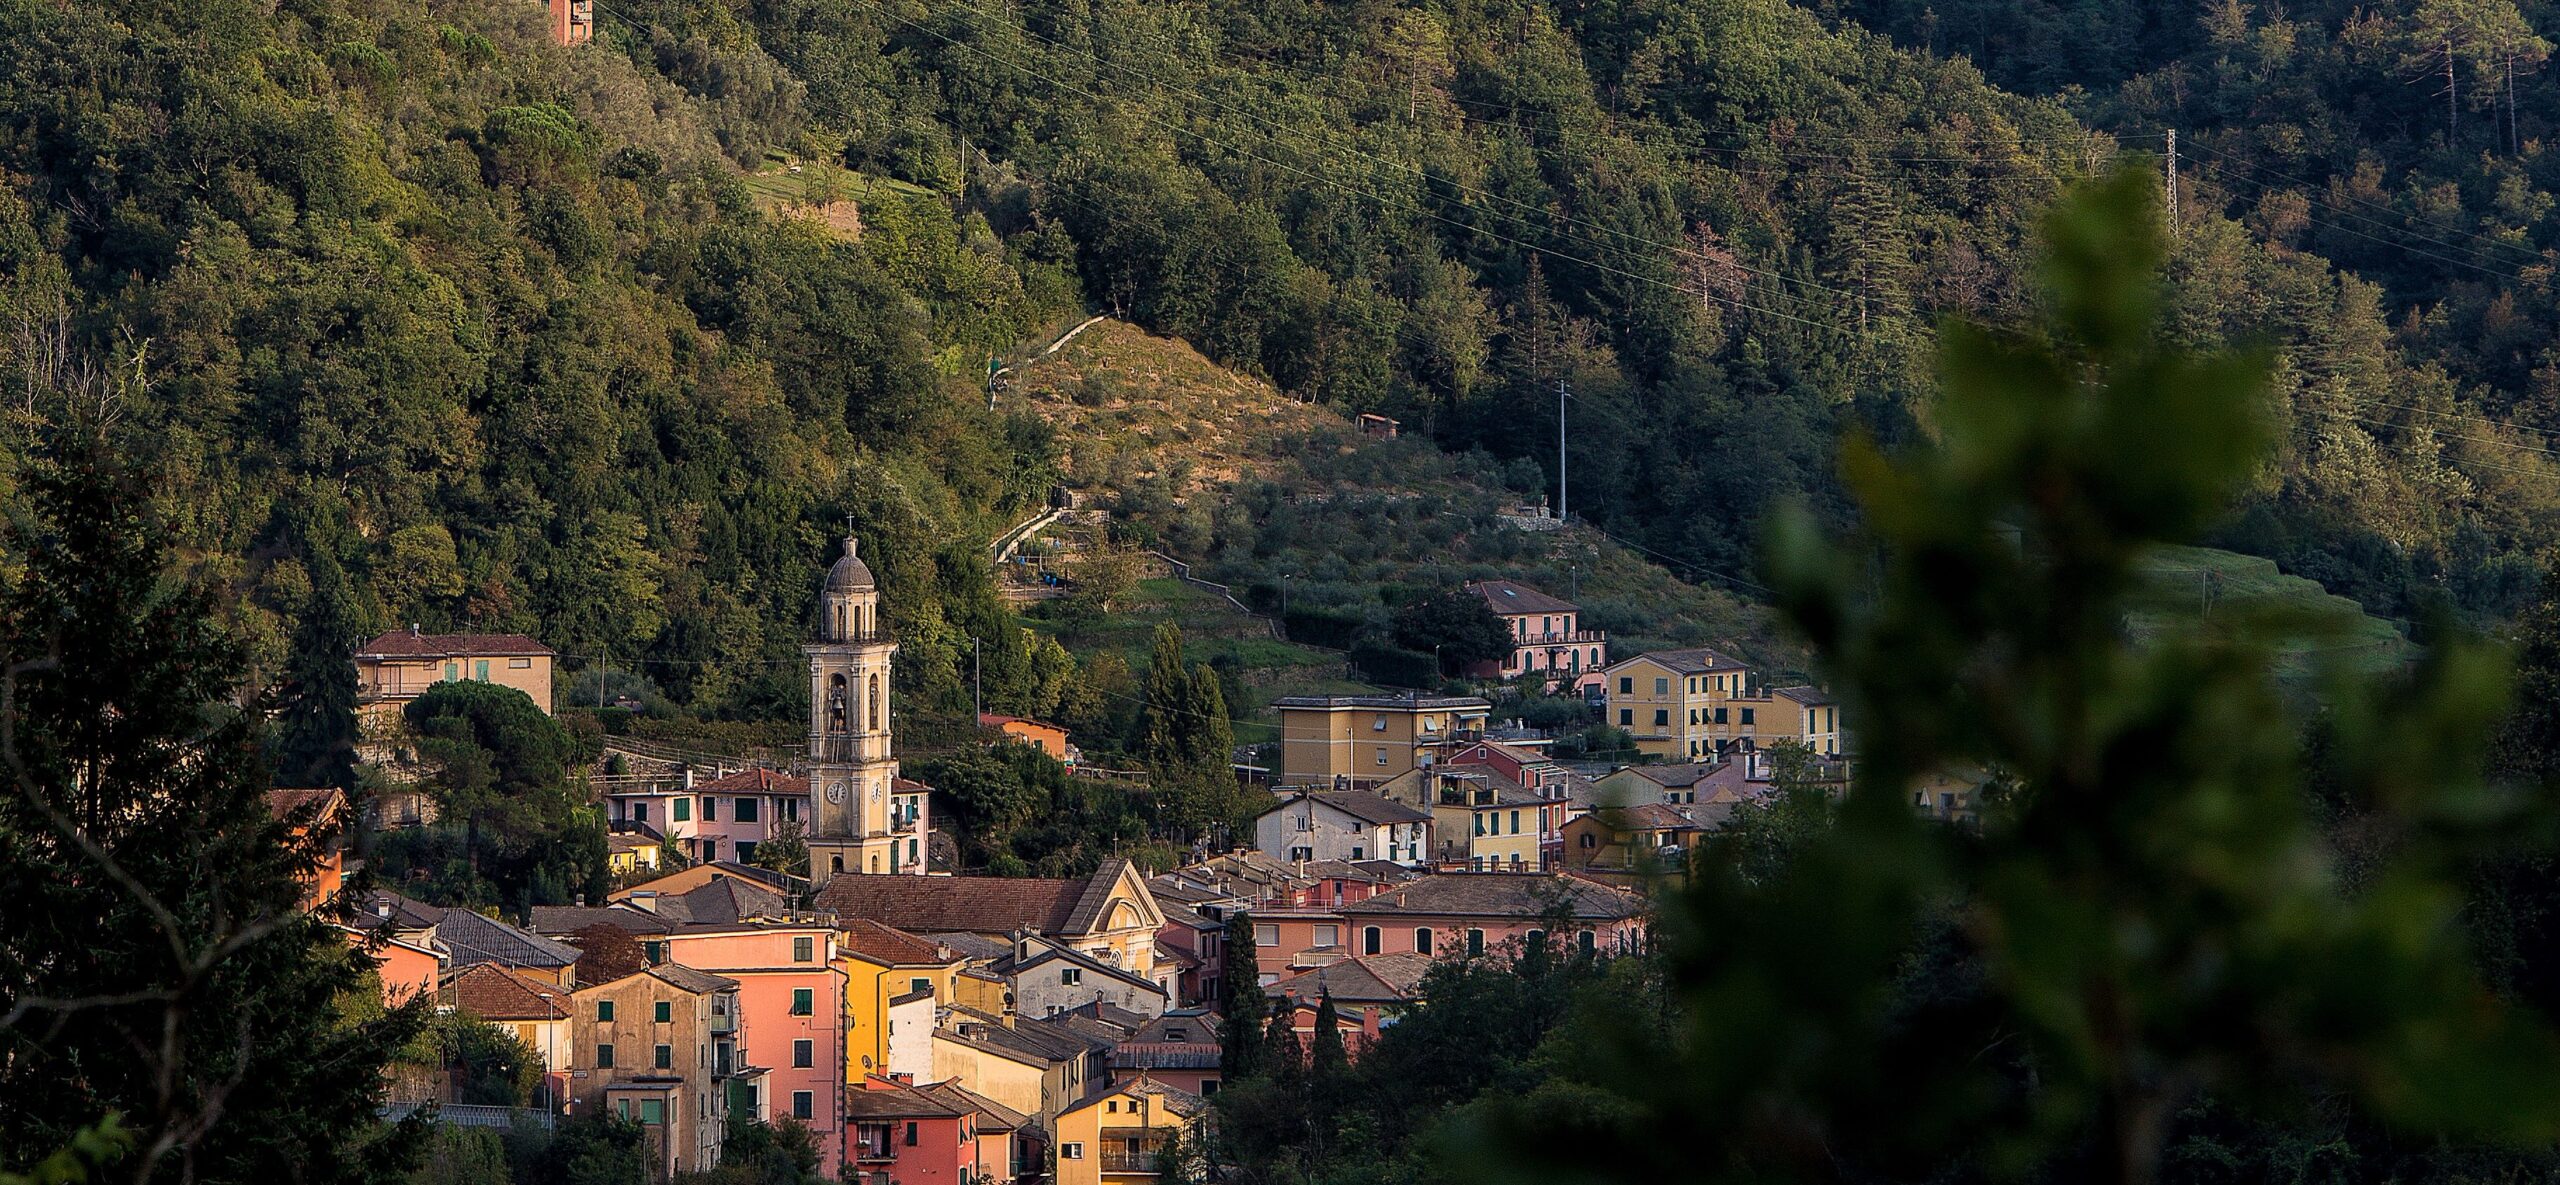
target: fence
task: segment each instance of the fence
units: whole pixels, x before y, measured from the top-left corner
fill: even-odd
[[[444,1104],[410,1101],[385,1102],[378,1111],[385,1122],[397,1122],[423,1112],[431,1121],[456,1126],[504,1129],[528,1126],[552,1131],[556,1122],[556,1117],[547,1110],[478,1105]]]

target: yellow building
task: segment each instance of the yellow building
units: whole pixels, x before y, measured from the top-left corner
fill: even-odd
[[[409,629],[386,632],[364,643],[354,655],[359,684],[359,714],[369,719],[393,715],[437,684],[467,680],[494,683],[523,691],[546,715],[552,711],[554,650],[521,634],[422,634],[414,624]]]
[[[1285,785],[1342,784],[1342,788],[1364,788],[1432,762],[1449,749],[1478,739],[1490,715],[1490,702],[1478,697],[1405,695],[1291,696],[1273,701],[1281,717],[1282,740],[1281,779]]]
[[[1802,742],[1817,756],[1840,756],[1844,751],[1839,710],[1832,698],[1812,686],[1796,686],[1767,691],[1753,684],[1749,671],[1737,660],[1706,648],[1649,653],[1614,663],[1603,672],[1609,696],[1608,721],[1634,735],[1639,751],[1669,761],[1712,759],[1733,748],[1758,749],[1782,740]]]
[[[1485,766],[1461,769],[1443,768],[1426,772],[1435,787],[1431,804],[1434,838],[1433,863],[1443,867],[1462,864],[1472,871],[1530,870],[1541,866],[1542,809],[1557,806]]]
[[[846,975],[845,1081],[858,1083],[866,1075],[893,1072],[891,1053],[891,1001],[920,990],[930,991],[938,1005],[954,1004],[958,994],[956,980],[965,962],[960,953],[868,918],[841,920],[837,965]]]
[[[1201,1097],[1161,1083],[1143,1074],[1067,1109],[1056,1120],[1056,1185],[1102,1185],[1106,1182],[1150,1182],[1158,1176],[1160,1152],[1176,1134],[1194,1132],[1208,1105]]]
[[[608,836],[608,863],[610,871],[619,876],[635,874],[642,870],[655,871],[662,867],[663,841],[655,832],[632,829],[611,832]]]

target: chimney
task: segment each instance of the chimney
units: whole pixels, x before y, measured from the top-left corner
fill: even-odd
[[[409,632],[414,639],[420,636],[420,627],[419,623],[412,622],[409,628]]]
[[[683,768],[683,788],[687,790],[693,789],[695,785],[695,772],[692,766],[688,765]]]

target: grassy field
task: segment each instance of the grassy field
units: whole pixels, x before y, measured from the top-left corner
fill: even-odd
[[[2282,574],[2273,561],[2212,548],[2178,547],[2163,549],[2148,562],[2150,585],[2139,595],[2129,623],[2136,638],[2154,635],[2172,622],[2262,619],[2290,623],[2315,623],[2319,626],[2281,651],[2277,673],[2291,679],[2309,675],[2328,663],[2341,663],[2355,669],[2378,670],[2393,668],[2411,659],[2415,648],[2392,622],[2365,614],[2355,602],[2329,593],[2314,580]]]

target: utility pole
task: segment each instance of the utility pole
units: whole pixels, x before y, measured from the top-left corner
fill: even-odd
[[[1569,520],[1569,487],[1567,461],[1566,412],[1566,403],[1569,398],[1567,382],[1560,378],[1557,383],[1558,403],[1558,441],[1559,463],[1558,518],[1560,522]]]
[[[2166,207],[2169,224],[2173,237],[2177,237],[2179,224],[2178,150],[2178,131],[2173,127],[2167,130],[2165,183],[2166,187]]]
[[[973,702],[977,715],[983,716],[982,647],[979,639],[972,636],[973,654]]]

